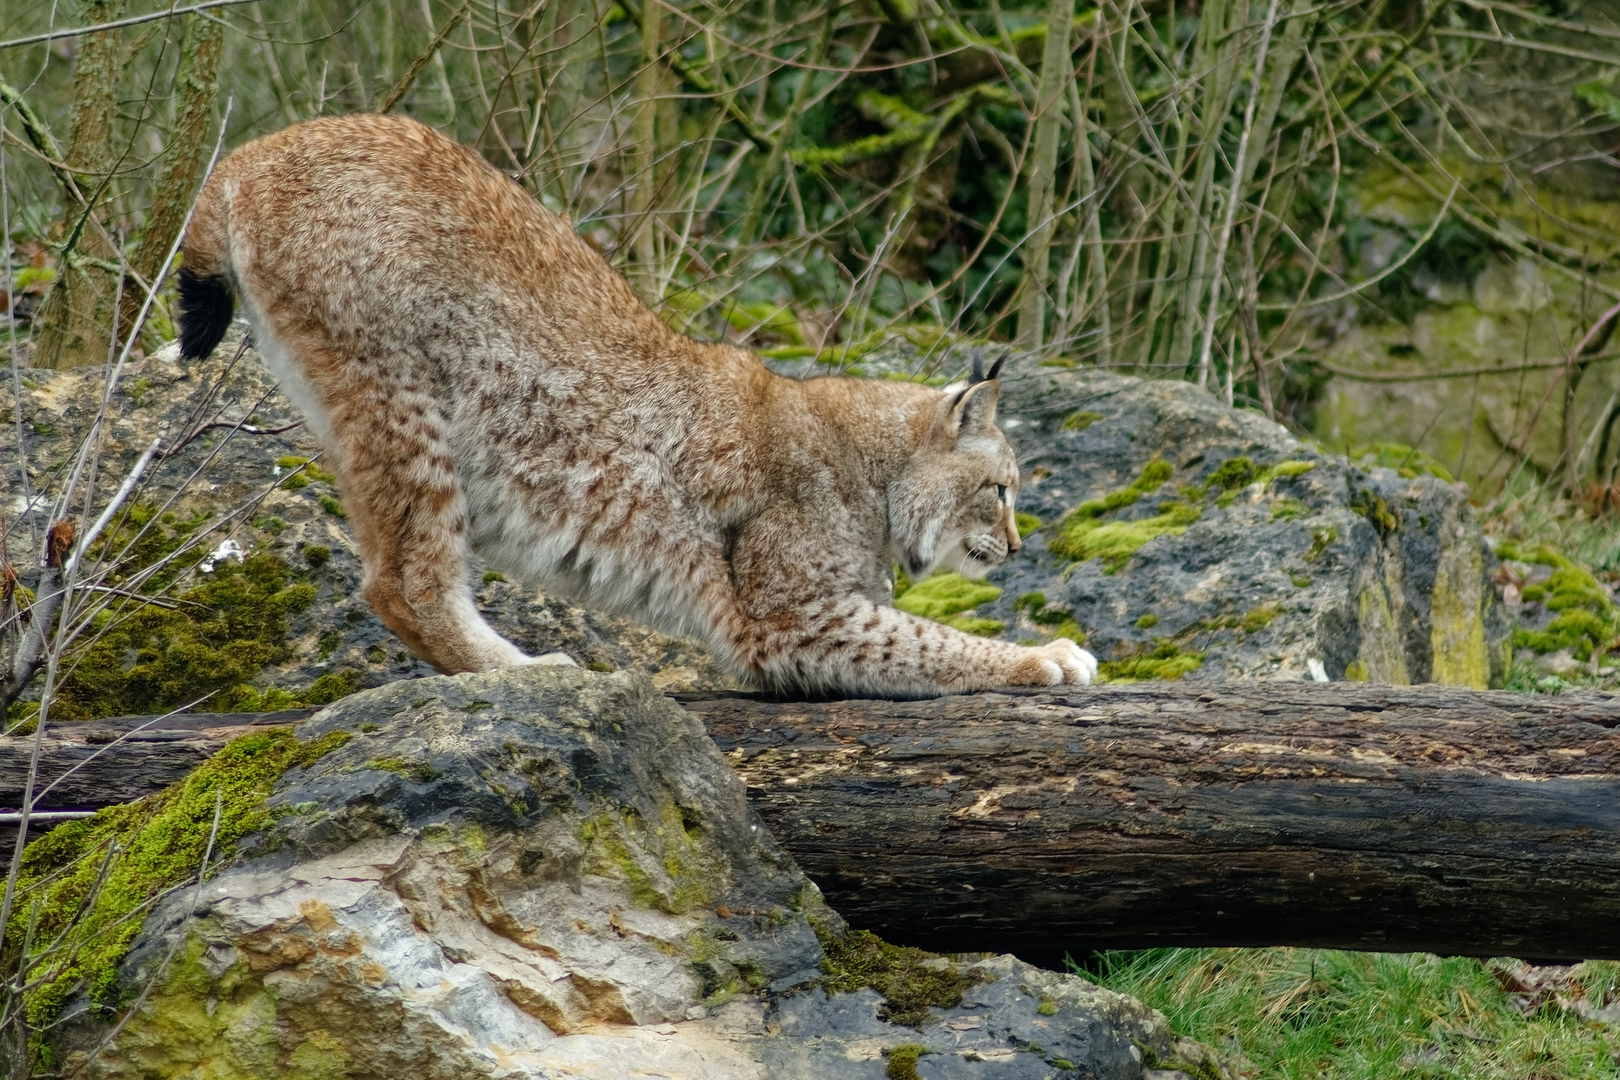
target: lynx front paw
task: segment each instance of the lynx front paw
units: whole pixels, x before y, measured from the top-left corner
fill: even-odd
[[[1052,685],[1071,684],[1088,685],[1094,681],[1097,670],[1097,662],[1094,656],[1068,639],[1060,638],[1045,645],[1028,649],[1031,657],[1020,666],[1018,684],[1023,685]]]
[[[522,662],[529,665],[556,666],[578,666],[577,662],[566,652],[554,651],[527,658]]]

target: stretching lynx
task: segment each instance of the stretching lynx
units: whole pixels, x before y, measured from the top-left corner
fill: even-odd
[[[915,578],[942,566],[978,578],[1020,548],[1012,510],[1019,479],[1014,455],[993,422],[1000,388],[994,372],[951,392],[905,383],[844,378],[785,379],[740,348],[696,342],[672,332],[570,226],[469,150],[407,119],[357,116],[310,121],[251,142],[227,157],[204,186],[186,237],[180,282],[182,355],[195,358],[213,351],[239,300],[265,360],[332,457],[364,564],[364,596],[415,653],[449,673],[536,662],[490,628],[474,606],[468,555],[554,592],[705,641],[726,662],[775,690],[895,696],[1092,680],[1096,660],[1067,639],[1032,648],[971,636],[893,609],[889,568],[897,561]]]

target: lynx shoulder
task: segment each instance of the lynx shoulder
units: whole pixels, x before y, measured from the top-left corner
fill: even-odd
[[[408,119],[355,116],[314,120],[250,142],[224,160],[204,186],[186,237],[180,284],[182,354],[193,358],[211,352],[239,302],[261,353],[332,457],[364,564],[364,595],[382,618],[417,654],[448,673],[535,662],[485,623],[473,602],[469,555],[552,592],[703,640],[723,659],[770,688],[894,696],[1091,680],[1096,661],[1068,640],[1033,648],[970,636],[890,607],[889,567],[899,561],[913,577],[946,567],[977,578],[1016,552],[1017,461],[995,424],[997,371],[949,393],[912,384],[843,378],[784,379],[743,350],[674,334],[571,227],[471,151]]]

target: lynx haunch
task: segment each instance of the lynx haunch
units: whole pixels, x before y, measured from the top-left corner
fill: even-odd
[[[239,301],[263,356],[332,458],[364,563],[364,596],[415,653],[449,673],[535,662],[486,624],[473,602],[469,555],[551,592],[697,638],[767,688],[892,696],[1092,680],[1095,659],[1067,639],[1032,648],[976,637],[893,609],[889,569],[897,561],[914,577],[945,567],[977,578],[1019,549],[1012,508],[1019,481],[1014,454],[993,422],[1000,388],[994,374],[949,392],[906,383],[833,377],[796,380],[773,374],[750,352],[673,333],[571,227],[471,151],[410,120],[365,115],[314,120],[253,141],[230,154],[205,184],[185,240],[180,319],[183,356],[206,356],[218,343]]]

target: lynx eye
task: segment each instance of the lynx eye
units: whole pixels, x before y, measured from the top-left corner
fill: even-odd
[[[1006,485],[1001,485],[997,484],[996,487],[998,501],[1004,504],[1007,500],[1007,489]]]

